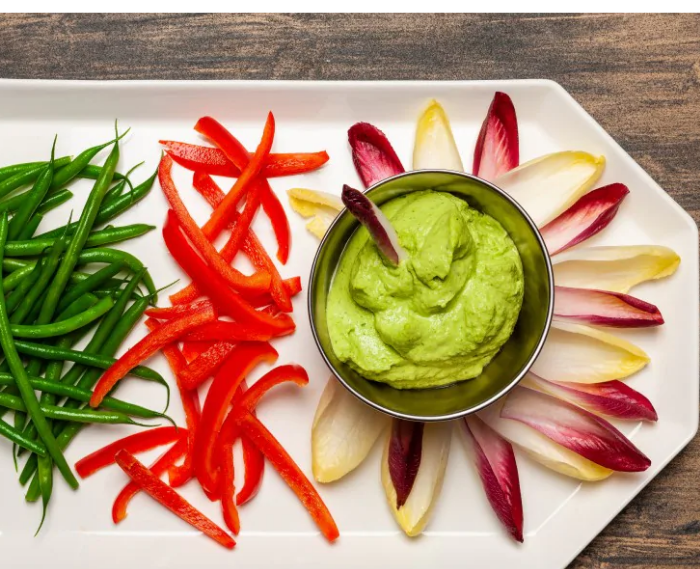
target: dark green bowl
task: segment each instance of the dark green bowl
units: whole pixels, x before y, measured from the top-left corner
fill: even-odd
[[[421,170],[398,175],[375,184],[366,193],[378,205],[410,192],[427,189],[449,192],[467,201],[470,206],[495,218],[508,232],[519,252],[524,269],[524,295],[522,308],[513,335],[478,378],[435,389],[400,390],[381,383],[368,380],[337,359],[333,351],[326,320],[326,302],[336,268],[346,245],[359,224],[345,209],[341,212],[330,227],[320,245],[312,266],[308,298],[311,327],[316,342],[326,362],[340,382],[358,398],[375,408],[390,415],[408,420],[431,421],[451,420],[478,411],[504,395],[519,382],[534,362],[543,345],[550,327],[554,303],[552,266],[545,245],[534,223],[518,203],[496,186],[473,176],[458,172],[439,170]]]

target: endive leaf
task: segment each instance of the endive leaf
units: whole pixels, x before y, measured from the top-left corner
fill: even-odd
[[[569,382],[556,382],[546,380],[533,374],[529,373],[520,385],[535,389],[584,408],[595,413],[624,420],[638,420],[657,421],[658,416],[652,404],[645,396],[633,389],[623,382],[616,380],[593,384],[585,384]]]
[[[463,441],[474,461],[479,473],[487,498],[498,518],[514,539],[523,543],[523,511],[518,470],[512,445],[508,442],[476,416],[472,415],[459,421]]]
[[[437,101],[433,100],[418,120],[415,141],[413,157],[413,169],[446,169],[458,171],[464,170],[454,139],[448,118],[443,108]]]
[[[319,239],[322,239],[330,226],[333,220],[333,219],[326,216],[320,215],[316,215],[313,219],[306,224],[307,230]]]
[[[658,326],[664,323],[663,317],[656,306],[626,294],[607,291],[564,287],[556,286],[555,291],[554,317],[558,320],[572,321],[602,326],[625,328]]]
[[[480,131],[476,144],[472,170],[473,174],[490,181],[494,180],[500,175],[511,170],[519,165],[519,147],[518,124],[514,106],[509,96],[501,92],[496,92]]]
[[[336,216],[343,208],[342,201],[335,195],[325,192],[302,188],[293,188],[287,191],[291,207],[295,211],[305,218],[313,218],[307,223],[306,227],[312,234],[321,239]]]
[[[374,243],[385,258],[394,266],[398,266],[400,262],[409,256],[400,244],[395,230],[386,216],[365,194],[345,184],[342,191],[342,201],[349,211],[368,231]]]
[[[415,536],[421,533],[429,521],[432,510],[441,490],[448,458],[452,429],[452,423],[428,423],[421,426],[422,432],[420,454],[420,462],[408,495],[403,505],[397,508],[398,494],[393,482],[390,466],[391,435],[387,440],[382,461],[382,481],[389,505],[398,523],[404,532],[410,536]],[[415,459],[416,452],[408,454]],[[392,469],[396,470],[398,464],[394,464]],[[406,467],[411,467],[407,462]]]
[[[559,286],[605,290],[622,293],[626,293],[634,286],[644,281],[659,279],[673,274],[680,263],[680,257],[668,247],[651,245],[638,245],[634,246],[615,246],[595,247],[570,250],[553,258],[555,283]]]
[[[331,377],[328,381],[317,407],[312,429],[312,468],[315,479],[319,482],[326,483],[338,480],[361,464],[371,450],[379,436],[390,422],[387,416],[373,409],[360,401],[339,384],[336,379]]]
[[[568,208],[581,196],[591,189],[602,173],[605,165],[605,160],[603,156],[596,157],[588,153],[579,151],[564,151],[543,156],[530,161],[498,177],[493,183],[511,195],[526,211],[538,227],[542,227]]]
[[[348,138],[352,151],[353,163],[365,187],[368,188],[377,182],[405,171],[395,151],[383,132],[373,125],[361,122],[352,126],[348,132]]]
[[[550,255],[555,255],[588,239],[596,234],[606,227],[616,215],[623,200],[630,190],[623,184],[615,183],[594,190],[583,196],[567,210],[540,230]]]
[[[542,351],[532,367],[532,372],[546,379],[557,381],[565,381],[583,383],[598,383],[626,377],[642,369],[650,360],[645,352],[630,342],[608,333],[583,325],[553,320],[550,331]]]
[[[583,481],[599,481],[608,477],[614,472],[597,464],[556,443],[527,425],[508,419],[502,418],[500,414],[504,403],[504,398],[477,414],[482,420],[501,436],[526,453],[529,457],[546,467],[561,474]]]
[[[640,472],[649,468],[652,462],[619,431],[607,421],[586,410],[547,394],[517,385],[508,395],[501,411],[502,418],[515,420],[530,426],[557,443],[603,467],[622,472]]]

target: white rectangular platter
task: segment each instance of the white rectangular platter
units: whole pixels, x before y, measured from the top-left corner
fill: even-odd
[[[273,110],[277,124],[274,152],[327,150],[331,160],[322,170],[306,175],[270,180],[289,214],[293,239],[289,263],[280,269],[284,277],[300,275],[305,286],[318,241],[304,230],[304,221],[288,208],[286,189],[303,186],[339,194],[343,182],[360,188],[347,145],[347,128],[357,121],[370,121],[386,133],[406,167],[410,166],[416,118],[431,98],[439,99],[447,112],[467,170],[479,128],[495,90],[508,92],[515,104],[520,122],[521,162],[557,150],[584,150],[607,157],[607,168],[600,184],[623,181],[632,191],[612,225],[589,244],[656,244],[670,246],[681,256],[682,264],[674,277],[634,289],[636,295],[659,306],[667,323],[657,330],[622,333],[649,353],[653,363],[629,381],[652,400],[660,416],[658,424],[621,426],[654,462],[645,474],[617,475],[602,483],[583,485],[546,470],[518,453],[525,513],[525,544],[516,544],[506,536],[486,501],[477,475],[455,436],[442,495],[426,532],[418,539],[407,539],[394,522],[380,483],[378,447],[358,470],[339,482],[319,489],[340,526],[341,538],[333,545],[326,543],[299,502],[273,470],[268,467],[259,497],[241,509],[242,529],[235,551],[226,551],[141,495],[132,502],[127,520],[115,528],[111,520],[111,505],[126,478],[118,468],[107,469],[85,481],[75,493],[57,478],[50,515],[39,537],[32,537],[40,517],[40,506],[25,504],[6,442],[0,441],[0,566],[14,569],[52,566],[62,569],[184,568],[395,568],[561,569],[693,438],[698,426],[698,245],[696,225],[559,85],[546,81],[333,83],[303,82],[54,82],[0,81],[0,165],[45,159],[57,132],[59,155],[73,154],[112,137],[114,119],[133,129],[122,145],[121,172],[146,159],[134,178],[140,182],[155,169],[160,155],[159,139],[201,142],[192,128],[199,116],[212,115],[232,130],[250,149],[257,145],[267,111]],[[274,343],[280,354],[278,364],[298,362],[308,370],[312,383],[305,389],[284,386],[262,403],[259,415],[310,477],[310,429],[315,407],[329,373],[315,347],[309,328],[305,291],[293,301],[297,333]],[[159,287],[183,276],[168,254],[160,236],[167,205],[157,184],[150,195],[117,223],[154,223],[159,230],[120,246],[136,254],[148,265]],[[70,463],[133,429],[89,427],[67,451]],[[155,407],[163,402],[163,391],[135,380],[126,380],[119,397]],[[91,183],[82,180],[72,186],[76,197],[44,220],[41,230],[65,223],[71,209],[81,207]],[[178,167],[175,179],[196,220],[205,221],[208,208],[191,188],[191,174]],[[215,520],[220,520],[218,504],[210,503],[194,483],[184,489],[185,496]],[[269,251],[274,251],[274,238],[266,219],[260,214],[254,226]],[[180,424],[185,424],[176,394],[170,411]],[[159,356],[149,362],[169,378],[166,362]],[[146,332],[142,325],[130,336],[129,346]],[[259,368],[253,380],[267,370]]]

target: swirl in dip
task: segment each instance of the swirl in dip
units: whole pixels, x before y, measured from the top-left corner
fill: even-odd
[[[391,222],[409,258],[395,268],[386,262],[363,226],[355,232],[343,252],[328,296],[327,315],[332,346],[337,357],[367,379],[386,383],[400,389],[437,387],[477,377],[512,334],[521,308],[523,295],[523,270],[518,251],[504,228],[493,218],[469,207],[465,201],[446,192],[426,190],[405,195],[385,203],[381,208]]]

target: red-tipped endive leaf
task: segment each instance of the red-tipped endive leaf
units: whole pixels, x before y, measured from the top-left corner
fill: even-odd
[[[650,327],[662,325],[664,320],[659,310],[656,306],[626,294],[600,290],[584,289],[556,286],[555,291],[554,315],[556,319],[608,327],[625,328]]]
[[[473,174],[492,182],[498,176],[518,166],[519,162],[519,141],[517,117],[513,103],[507,94],[500,92],[496,92],[480,131],[475,148],[473,164]]]
[[[604,229],[613,220],[623,200],[629,192],[628,187],[620,183],[613,183],[590,192],[582,197],[567,210],[542,228],[540,232],[551,255],[555,255],[588,239]]]
[[[401,508],[405,503],[413,487],[421,461],[424,423],[407,421],[397,419],[393,422],[389,441],[388,458],[389,471],[392,483],[396,492],[396,509]]]
[[[365,187],[367,188],[380,181],[405,171],[397,155],[389,141],[383,132],[373,125],[365,122],[358,122],[348,130],[348,140],[352,150],[353,163]]]
[[[429,521],[434,506],[440,494],[448,459],[451,441],[452,425],[449,421],[442,423],[410,423],[401,425],[402,433],[394,437],[395,429],[399,428],[395,424],[385,446],[382,461],[381,478],[390,509],[402,530],[410,537],[421,533]],[[420,441],[420,459],[416,473],[406,471],[415,465],[418,451],[415,447]],[[406,497],[407,480],[413,479],[409,493]],[[396,485],[401,487],[402,496],[400,497]],[[423,434],[419,439],[416,435],[419,431]],[[402,505],[397,507],[402,500]],[[399,482],[395,483],[395,477]]]
[[[617,380],[594,384],[587,384],[549,381],[530,373],[526,377],[521,385],[541,391],[584,408],[597,414],[625,420],[644,420],[654,422],[658,420],[658,415],[651,402],[643,395],[622,382]]]
[[[501,412],[503,418],[515,420],[528,425],[559,444],[602,466],[616,471],[629,472],[640,472],[649,468],[651,461],[618,430],[604,419],[588,411],[544,393],[520,386],[516,386],[507,397]]]
[[[344,184],[341,196],[343,203],[351,214],[368,230],[375,244],[386,259],[395,266],[407,258],[407,254],[400,244],[395,230],[386,216],[365,194]]]
[[[464,443],[471,452],[477,468],[487,497],[496,515],[514,539],[523,543],[523,511],[518,470],[512,445],[476,416],[472,415],[463,419],[460,423]]]
[[[604,480],[614,472],[587,459],[557,443],[534,429],[522,423],[501,417],[501,411],[505,398],[499,400],[477,414],[485,423],[527,456],[542,465],[556,472],[579,480],[591,482]]]

